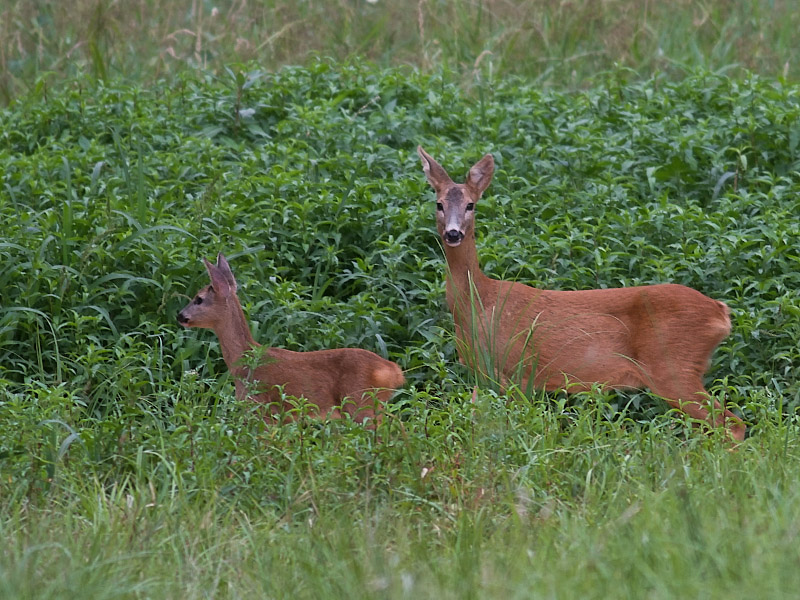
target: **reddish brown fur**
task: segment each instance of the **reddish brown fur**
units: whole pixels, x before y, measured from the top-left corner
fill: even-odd
[[[254,341],[236,293],[236,282],[224,256],[219,253],[216,266],[204,260],[211,280],[178,315],[178,321],[186,327],[211,328],[218,336],[225,362],[235,379],[236,396],[240,399],[247,397],[260,403],[270,403],[273,414],[291,409],[291,405],[282,400],[281,394],[297,398],[303,397],[318,407],[320,416],[341,417],[340,409],[345,409],[358,423],[367,418],[379,420],[381,415],[375,413],[375,399],[382,404],[388,401],[394,390],[404,384],[404,376],[399,366],[367,350],[355,348],[334,349],[309,352],[298,352],[277,348],[263,348]],[[254,371],[244,365],[244,354],[254,349],[261,349],[263,357]]]
[[[491,279],[480,271],[474,236],[474,206],[490,183],[494,168],[493,157],[487,154],[469,170],[465,184],[455,184],[442,167],[419,146],[418,150],[427,179],[436,192],[438,230],[443,242],[448,268],[446,292],[448,306],[453,314],[460,360],[472,368],[481,369],[479,355],[488,351],[499,368],[501,381],[518,383],[524,391],[531,382],[535,388],[583,391],[598,383],[614,389],[647,388],[692,417],[718,425],[726,424],[735,440],[743,440],[746,427],[739,418],[716,402],[713,420],[708,412],[708,397],[702,381],[714,349],[730,333],[729,307],[685,286],[674,284],[579,291],[542,290],[513,282]],[[477,303],[469,301],[477,294]]]

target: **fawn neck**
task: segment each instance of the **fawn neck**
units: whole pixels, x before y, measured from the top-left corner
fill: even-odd
[[[239,363],[244,353],[259,345],[253,338],[242,308],[237,298],[234,296],[227,299],[228,305],[226,309],[225,318],[215,331],[220,343],[224,361],[232,373],[239,373],[243,368]]]

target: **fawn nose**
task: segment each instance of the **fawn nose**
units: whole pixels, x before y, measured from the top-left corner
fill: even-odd
[[[189,319],[185,316],[184,316],[182,311],[177,313],[177,321],[181,324],[185,324],[187,323]]]
[[[444,233],[444,239],[447,244],[452,245],[457,245],[464,239],[464,235],[461,231],[454,229],[450,229]]]

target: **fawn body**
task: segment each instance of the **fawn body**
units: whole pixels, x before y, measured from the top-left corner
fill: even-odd
[[[702,381],[713,351],[731,330],[728,306],[684,285],[670,284],[578,291],[543,290],[514,282],[490,279],[480,269],[474,238],[474,207],[491,181],[494,169],[493,157],[488,153],[470,169],[464,184],[456,184],[432,157],[418,146],[425,175],[436,193],[438,230],[443,243],[448,269],[446,288],[447,303],[454,318],[457,347],[461,361],[476,370],[486,370],[502,384],[513,383],[528,391],[533,387],[547,390],[564,389],[570,392],[589,390],[595,383],[614,389],[636,389],[647,388],[690,416],[717,425],[725,424],[734,439],[743,440],[746,425],[735,415],[714,401],[713,418],[708,409],[708,397]]]
[[[320,416],[341,417],[341,410],[346,410],[358,423],[367,418],[380,420],[374,409],[376,399],[382,404],[387,401],[395,389],[403,385],[405,377],[398,365],[364,349],[346,348],[306,352],[298,352],[277,348],[262,348],[253,338],[236,293],[236,281],[224,256],[220,252],[215,265],[203,259],[211,280],[177,316],[179,323],[186,327],[211,328],[218,336],[224,360],[235,381],[236,396],[240,399],[248,397],[254,401],[270,404],[272,413],[277,414],[292,407],[282,401],[281,388],[285,396],[302,397],[318,407]],[[259,364],[253,368],[247,365],[245,355],[255,349],[260,349],[257,360]]]

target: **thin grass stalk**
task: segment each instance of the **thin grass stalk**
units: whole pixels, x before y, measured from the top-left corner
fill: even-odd
[[[137,219],[140,225],[144,227],[147,214],[147,199],[145,191],[145,184],[144,173],[141,138],[137,136],[137,153],[136,188],[137,210]]]
[[[129,198],[133,198],[134,194],[133,193],[132,185],[128,163],[127,156],[124,152],[119,134],[115,127],[111,129],[111,130],[114,147],[119,157],[121,167]]]
[[[62,238],[61,242],[62,254],[62,265],[67,266],[70,262],[70,257],[73,241],[73,209],[72,205],[73,197],[73,193],[71,179],[71,169],[69,160],[66,156],[62,157],[63,175],[66,186],[66,198],[62,207],[62,221],[61,226]]]

